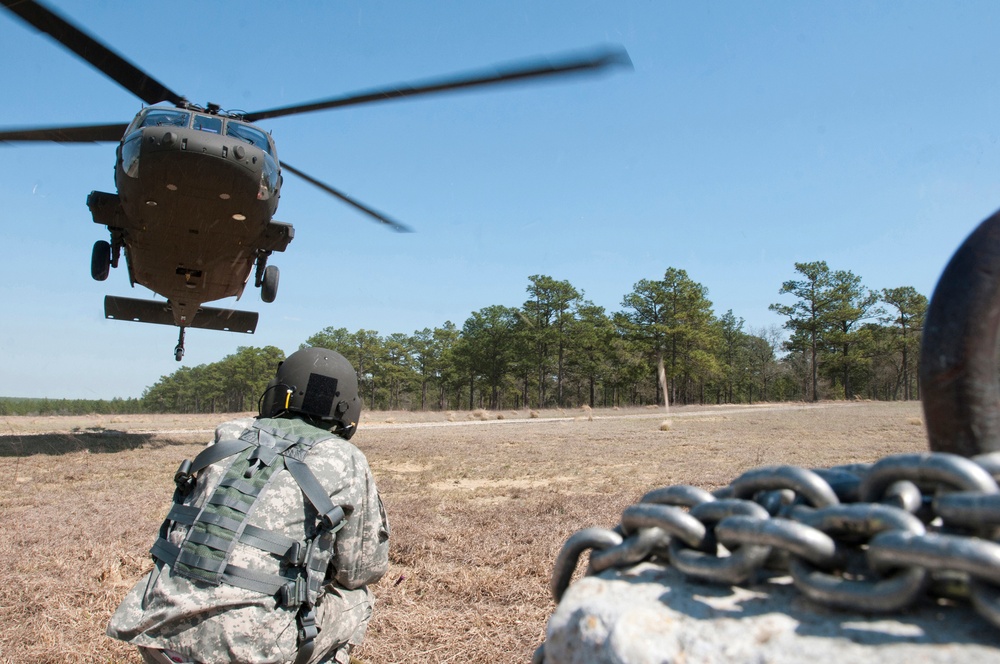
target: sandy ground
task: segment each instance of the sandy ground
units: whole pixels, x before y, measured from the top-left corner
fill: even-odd
[[[891,453],[921,451],[927,446],[919,403],[794,404],[660,409],[409,413],[366,413],[353,440],[370,460],[392,523],[390,570],[374,589],[378,603],[365,643],[357,654],[371,664],[398,662],[476,662],[527,661],[541,639],[554,605],[548,591],[552,564],[566,537],[582,527],[616,525],[622,510],[654,487],[683,483],[713,489],[756,466],[788,463],[812,467],[872,461]],[[147,552],[169,504],[173,473],[180,461],[197,453],[219,422],[237,415],[158,416],[0,417],[0,453],[9,479],[0,489],[0,662],[139,662],[132,648],[103,636],[104,625],[123,595],[151,565]]]

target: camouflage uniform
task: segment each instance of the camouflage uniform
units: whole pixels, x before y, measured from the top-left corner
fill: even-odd
[[[143,648],[168,648],[202,664],[237,662],[245,664],[271,664],[292,662],[296,659],[298,630],[295,608],[285,608],[272,596],[222,583],[215,586],[190,580],[172,572],[169,564],[158,560],[154,569],[129,592],[112,617],[107,630],[108,635]],[[325,585],[316,605],[316,624],[320,628],[310,662],[348,662],[350,649],[361,642],[372,611],[373,597],[366,586],[377,581],[387,570],[389,525],[365,455],[347,441],[336,437],[315,444],[305,461],[335,505],[345,507],[346,521],[336,535],[326,534],[319,541],[319,550],[329,557]],[[280,472],[261,496],[247,518],[247,523],[300,541],[308,536],[316,514],[289,472]],[[232,551],[231,564],[275,575],[279,573],[279,558],[238,542]],[[183,502],[201,508],[224,476],[229,459],[203,469],[193,490]],[[292,435],[317,435],[325,432],[295,418],[258,420]],[[256,421],[250,418],[224,423],[217,428],[214,442],[241,437]],[[174,523],[166,538],[179,547],[188,528]]]

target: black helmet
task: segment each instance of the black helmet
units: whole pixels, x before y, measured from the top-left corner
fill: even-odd
[[[361,401],[358,394],[358,382],[356,373],[349,361],[337,352],[322,348],[310,347],[295,352],[279,365],[276,374],[261,397],[260,417],[276,417],[286,413],[294,413],[303,415],[349,440],[356,430],[361,411]]]

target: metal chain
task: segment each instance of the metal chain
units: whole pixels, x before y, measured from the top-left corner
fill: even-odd
[[[969,458],[940,453],[890,455],[874,464],[854,464],[814,470],[793,466],[762,467],[742,474],[728,486],[712,493],[683,484],[653,490],[625,510],[616,529],[587,528],[572,535],[557,556],[550,587],[557,603],[568,588],[583,552],[590,551],[587,576],[649,560],[672,565],[687,576],[732,585],[778,575],[791,576],[794,586],[805,596],[828,607],[869,612],[899,611],[925,595],[969,599],[980,615],[997,627],[1000,622],[1000,452]]]

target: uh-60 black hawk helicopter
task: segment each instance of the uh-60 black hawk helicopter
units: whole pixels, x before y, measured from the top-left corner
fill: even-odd
[[[34,0],[0,0],[5,9],[66,47],[147,104],[130,123],[0,130],[0,142],[117,142],[115,177],[116,193],[93,191],[86,200],[94,221],[109,228],[111,239],[98,241],[92,249],[92,277],[103,282],[124,253],[130,284],[141,284],[167,299],[161,301],[105,296],[106,318],[179,326],[180,330],[174,358],[182,359],[187,327],[254,333],[258,313],[202,306],[208,302],[242,294],[252,274],[264,302],[275,300],[279,276],[278,267],[266,264],[271,253],[284,251],[294,236],[293,226],[273,219],[279,199],[283,168],[397,231],[408,230],[405,226],[279,160],[271,134],[253,123],[276,117],[446,91],[541,78],[554,75],[597,71],[614,66],[631,66],[624,50],[609,49],[413,84],[400,84],[370,91],[255,112],[223,111],[218,104],[195,105],[50,9]]]

